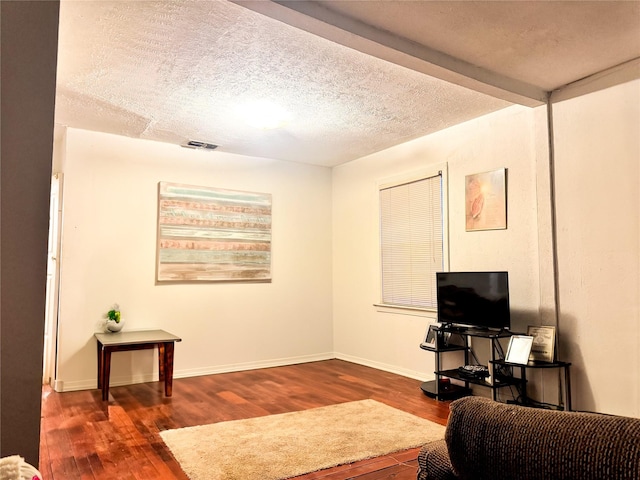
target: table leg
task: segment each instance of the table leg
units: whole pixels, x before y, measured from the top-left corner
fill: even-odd
[[[172,396],[173,369],[174,349],[174,342],[166,342],[164,345],[165,354],[164,352],[164,365],[165,375],[164,379],[165,383],[165,395],[168,397]]]
[[[104,401],[108,400],[109,391],[110,371],[111,355],[111,351],[107,348],[103,348],[103,354],[102,367],[103,371],[102,386],[102,400]]]
[[[102,388],[103,372],[103,356],[102,351],[103,347],[102,345],[98,340],[97,345],[97,361],[98,369],[97,388],[100,389]]]
[[[165,356],[166,355],[165,351],[166,351],[164,343],[159,343],[158,346],[158,355],[159,377],[159,381],[164,381],[165,379],[165,365],[166,361]]]
[[[566,366],[564,367],[565,371],[565,398],[566,396],[565,409],[567,411],[571,411],[572,409],[571,391],[570,372],[569,370],[570,366]]]
[[[491,339],[491,359],[490,363],[491,365],[495,365],[496,355],[496,347],[493,339],[492,341]],[[492,401],[496,401],[497,399],[497,389],[495,388],[491,388]],[[492,380],[493,382],[493,377]]]

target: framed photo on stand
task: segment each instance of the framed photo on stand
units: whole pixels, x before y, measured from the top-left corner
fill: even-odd
[[[505,359],[505,361],[509,363],[526,364],[528,363],[533,341],[533,337],[526,335],[514,335],[510,337],[507,353]]]
[[[438,336],[439,332],[437,330],[437,325],[430,324],[427,328],[425,335],[425,339],[421,345],[425,347],[434,348],[434,349],[438,347]]]
[[[555,358],[555,346],[556,334],[555,327],[551,326],[528,326],[527,334],[533,337],[533,342],[530,355],[530,360],[548,362],[554,362]]]
[[[433,348],[438,348],[443,346],[442,332],[439,331],[440,324],[436,323],[428,326],[425,335],[424,341],[420,345],[424,347]]]

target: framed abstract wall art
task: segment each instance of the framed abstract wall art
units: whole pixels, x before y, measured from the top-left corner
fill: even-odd
[[[271,228],[272,200],[270,194],[238,191],[165,182],[159,182],[158,192],[157,256],[156,282],[218,282],[271,281]]]
[[[507,229],[506,169],[502,168],[497,170],[465,176],[465,199],[466,231]]]

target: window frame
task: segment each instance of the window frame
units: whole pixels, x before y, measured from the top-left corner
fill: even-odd
[[[449,271],[449,217],[448,194],[448,165],[447,162],[428,166],[422,169],[379,180],[376,185],[377,210],[378,260],[377,276],[378,294],[379,302],[373,304],[379,312],[388,313],[400,313],[419,316],[432,316],[437,310],[437,306],[431,307],[423,307],[391,304],[383,302],[383,278],[382,271],[383,267],[382,254],[382,220],[381,216],[382,208],[380,197],[381,190],[390,188],[422,180],[439,175],[441,175],[442,219],[443,271]]]

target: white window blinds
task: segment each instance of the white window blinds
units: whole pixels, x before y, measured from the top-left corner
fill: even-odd
[[[434,309],[437,307],[435,282],[436,272],[443,271],[444,253],[443,228],[443,197],[442,175],[438,175],[380,189],[380,214],[382,300],[383,304],[409,307]]]

